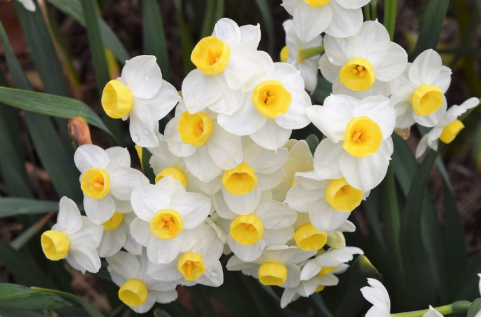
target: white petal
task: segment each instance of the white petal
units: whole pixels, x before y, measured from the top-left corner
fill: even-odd
[[[258,242],[252,245],[244,245],[240,243],[233,239],[231,235],[229,235],[227,240],[229,246],[236,256],[237,256],[242,260],[247,262],[251,262],[259,258],[264,250],[266,246],[264,238],[258,241]]]
[[[324,199],[319,201],[319,203],[311,206],[309,213],[309,217],[313,226],[317,229],[321,231],[330,231],[335,230],[346,221],[349,216],[352,212],[343,212],[335,210],[326,203],[325,199]]]
[[[178,131],[178,124],[179,118],[177,117],[172,118],[167,124],[165,128],[165,139],[168,145],[168,149],[176,156],[182,157],[186,157],[190,156],[195,153],[197,148],[190,144],[184,143],[180,138]]]
[[[370,61],[374,70],[376,80],[385,81],[389,81],[393,80],[402,74],[407,64],[407,53],[402,47],[395,43],[391,42],[376,42],[366,47],[366,59]]]
[[[367,116],[377,123],[379,126],[383,135],[383,139],[390,137],[394,129],[396,122],[396,113],[393,107],[390,103],[390,100],[386,97],[377,95],[366,98],[361,101],[358,106],[353,109],[353,116],[358,117]]]
[[[252,191],[246,194],[242,195],[233,195],[227,192],[227,190],[222,186],[222,192],[226,203],[229,208],[235,213],[241,215],[249,214],[253,212],[259,203],[261,198],[261,191],[259,186],[256,186]]]
[[[421,157],[425,152],[427,149],[427,145],[428,147],[427,141],[429,134],[429,133],[422,137],[417,146],[415,155],[417,159],[418,158]]]
[[[57,222],[56,226],[60,228],[68,235],[77,232],[82,226],[82,220],[80,212],[76,204],[70,199],[65,196],[60,199],[59,206],[59,212],[57,218]]]
[[[364,6],[370,2],[369,0],[335,0],[338,4],[347,9],[356,9],[360,8]]]
[[[362,287],[361,291],[366,300],[375,305],[379,305],[387,308],[388,312],[390,311],[390,298],[388,293],[386,289],[382,283],[375,279],[368,278],[368,282],[371,287]]]
[[[301,271],[299,267],[297,265],[293,264],[286,264],[285,266],[287,270],[287,278],[285,282],[279,287],[285,287],[289,288],[291,287],[295,287],[299,284]]]
[[[318,72],[319,56],[315,56],[311,58],[304,61],[304,63],[300,64],[299,67],[300,72],[303,79],[304,80],[305,88],[310,94],[314,93],[315,90],[317,86],[318,76]]]
[[[149,237],[151,236],[150,226],[149,222],[143,220],[139,218],[137,218],[132,221],[130,228],[130,233],[133,238],[139,244],[143,246],[148,246]]]
[[[124,251],[121,251],[111,257],[105,258],[109,265],[108,268],[109,272],[114,271],[122,276],[127,279],[132,279],[138,276],[140,268],[140,264],[138,258]]]
[[[33,0],[17,0],[23,5],[26,10],[33,12],[36,10],[35,4],[34,4]]]
[[[442,317],[443,315],[436,310],[435,310],[430,304],[429,309],[423,316],[424,317]]]
[[[324,32],[331,22],[332,20],[332,12],[330,6],[313,7],[309,5],[303,1],[300,1],[294,10],[294,24],[297,35],[304,41],[309,41]]]
[[[318,274],[322,268],[323,267],[319,266],[317,262],[313,259],[314,260],[308,260],[302,269],[300,278],[302,279],[300,280],[308,280],[312,278]]]
[[[297,295],[295,291],[295,288],[286,288],[283,293],[282,295],[280,305],[281,303],[281,308],[284,308],[290,303],[294,300],[295,295]]]
[[[292,102],[287,112],[275,118],[275,122],[280,126],[285,129],[300,129],[305,127],[311,122],[307,116],[306,110],[312,105],[311,100],[308,94],[303,90],[299,91],[292,91]]]
[[[447,91],[450,85],[451,81],[451,76],[452,72],[450,68],[445,66],[441,66],[441,70],[437,78],[433,80],[432,84],[440,87],[444,94]]]
[[[446,114],[442,120],[441,119],[440,125],[445,126],[451,123],[468,110],[473,108],[479,105],[480,101],[481,100],[476,97],[471,97],[473,98],[470,98],[464,102],[459,106],[455,105],[451,107],[447,110]]]
[[[265,229],[281,229],[293,225],[297,217],[297,213],[292,209],[288,206],[282,203],[274,201],[267,201],[260,204],[256,210],[255,214],[261,221]]]
[[[280,184],[282,180],[285,176],[285,172],[282,168],[270,174],[257,173],[257,177],[258,181],[258,185],[263,192],[266,191],[270,190],[274,188]]]
[[[117,253],[122,247],[125,243],[127,236],[125,232],[120,228],[109,231],[105,231],[102,237],[100,244],[97,249],[100,257],[106,257],[111,256]]]
[[[339,76],[341,66],[335,65],[330,62],[327,54],[323,54],[320,59],[319,62],[319,68],[323,77],[330,82],[333,82],[336,77]]]
[[[215,178],[221,173],[222,169],[217,166],[209,153],[207,146],[204,145],[197,148],[193,155],[189,156],[184,159],[186,166],[191,173],[202,181],[205,182],[209,182]]]
[[[244,162],[250,166],[256,173],[270,174],[280,169],[288,159],[289,154],[288,150],[284,148],[280,148],[277,152],[267,150],[263,148],[256,144],[250,144],[245,148],[244,153]]]
[[[177,268],[177,261],[173,261],[165,264],[151,264],[148,269],[148,275],[153,278],[159,281],[168,282],[173,282],[180,279],[183,279],[183,275]]]
[[[148,242],[147,250],[147,254],[150,261],[156,264],[163,264],[168,263],[174,260],[177,256],[179,254],[182,242],[182,236],[184,232],[181,232],[176,238],[169,240],[163,240],[151,235]]]
[[[172,202],[172,209],[176,210],[181,214],[184,225],[184,229],[192,229],[196,227],[203,222],[209,214],[211,206],[210,199],[202,195],[195,193],[186,193],[182,194],[178,194]]]
[[[359,32],[359,36],[363,38],[366,47],[370,47],[373,44],[377,42],[390,42],[390,37],[388,32],[386,28],[380,23],[376,20],[377,21],[367,21],[363,23],[362,27]],[[339,3],[342,1],[348,1],[355,2],[351,0],[335,0]]]
[[[412,88],[408,85],[404,85],[397,90],[390,98],[390,101],[394,108],[396,112],[396,128],[400,128],[402,129],[410,127],[415,122],[413,118],[413,109],[412,104],[409,100],[409,98],[412,94],[414,92]]]
[[[129,128],[131,137],[133,142],[138,145],[144,147],[153,147],[158,146],[159,143],[156,132],[159,129],[157,120],[153,118],[153,116],[148,106],[140,104],[136,104],[130,113],[130,123]]]
[[[149,181],[144,174],[137,170],[129,167],[118,167],[109,173],[110,181],[110,191],[114,196],[116,198],[120,200],[130,200],[131,193],[133,189],[140,186],[149,184]]]
[[[98,146],[91,144],[85,144],[78,147],[74,155],[74,161],[76,166],[82,174],[83,173],[93,167],[104,169],[109,165],[109,158],[107,154],[103,149]]]
[[[285,144],[289,140],[292,130],[283,128],[276,123],[276,120],[268,119],[265,124],[261,129],[254,133],[250,135],[251,139],[257,144],[268,150],[272,150],[274,151]]]
[[[71,245],[69,251],[67,258],[68,262],[70,257],[74,259],[75,263],[79,265],[81,270],[86,270],[92,273],[97,273],[101,267],[101,263],[96,249],[94,248],[83,245],[75,247]]]
[[[154,120],[160,120],[166,116],[175,106],[181,99],[178,93],[176,88],[165,80],[163,80],[162,87],[155,96],[150,99],[135,98],[134,102],[136,106],[140,104],[148,106]]]
[[[440,55],[435,51],[431,49],[428,49],[417,56],[413,62],[409,71],[409,76],[412,81],[419,86],[425,84],[431,84],[439,75],[441,71],[442,64],[442,60]]]
[[[240,109],[243,104],[245,96],[244,89],[241,88],[237,90],[232,90],[228,87],[226,83],[222,83],[217,89],[222,90],[223,92],[221,97],[214,102],[209,105],[208,109],[216,113],[228,115],[231,115]]]
[[[364,56],[365,47],[363,39],[359,36],[354,36],[346,38],[339,38],[328,35],[324,36],[324,45],[326,53],[328,57],[329,61],[335,65],[342,67],[347,61],[355,57]]]
[[[133,311],[139,314],[145,313],[151,309],[154,305],[157,299],[157,296],[151,292],[149,292],[146,300],[142,305],[136,306],[129,306]]]
[[[186,192],[183,185],[177,180],[170,176],[163,178],[156,183],[156,185],[143,185],[136,188],[132,191],[131,200],[132,206],[134,211],[138,217],[146,221],[150,221],[153,215],[160,209],[169,209],[172,201],[178,193]]]
[[[445,96],[443,94],[443,102],[439,109],[435,111],[435,112],[429,115],[423,116],[417,115],[414,111],[413,113],[413,117],[415,121],[423,126],[428,127],[433,127],[437,125],[441,122],[445,116],[447,109],[447,101]]]
[[[261,37],[261,33],[260,26],[259,24],[255,25],[245,25],[240,27],[241,36],[241,40],[239,44],[239,46],[247,46],[251,49],[253,50],[257,50]]]
[[[101,199],[93,199],[89,197],[85,196],[83,201],[84,203],[84,207],[87,217],[94,223],[99,225],[102,224],[111,218],[115,212],[115,204],[112,198],[108,195]]]
[[[252,103],[252,93],[247,93],[244,101],[240,109],[236,112],[229,116],[224,114],[219,114],[217,121],[219,125],[227,131],[235,135],[241,136],[248,135],[252,134],[258,131],[264,126],[267,119],[266,117],[259,113]]]
[[[142,55],[133,58],[126,62],[125,66],[123,67],[121,77],[126,83],[127,88],[128,88],[133,96],[147,99],[151,98],[158,92],[162,85],[162,76],[161,71],[156,62],[156,56]]]
[[[337,1],[332,1],[325,7],[329,6],[332,12],[332,19],[329,25],[325,30],[326,34],[337,37],[347,37],[355,35],[361,28],[363,24],[363,16],[361,8],[351,9],[347,9],[339,5]]]
[[[230,271],[235,271],[253,268],[254,267],[258,267],[257,263],[245,262],[240,259],[235,255],[229,259],[229,260],[226,266],[226,268]]]
[[[255,75],[262,72],[262,58],[259,52],[251,49],[247,46],[242,47],[236,54],[232,54],[226,67],[222,73],[225,77],[226,82],[228,87],[233,90],[237,90],[241,88],[247,81]]]
[[[269,230],[267,228],[264,232],[264,238],[267,246],[282,245],[287,243],[287,242],[293,238],[294,234],[294,230],[292,226],[290,226],[285,228],[274,230]]]
[[[235,135],[231,134],[227,132],[221,127],[219,125],[215,124],[213,131],[210,137],[207,141],[206,144],[209,154],[211,158],[215,163],[218,167],[224,170],[232,169],[241,163],[243,159],[243,155],[241,138]]]
[[[316,173],[320,176],[326,179],[334,179],[341,178],[342,176],[340,164],[339,165],[340,158],[345,152],[343,148],[341,143],[336,144],[327,138],[322,140],[316,149],[314,156],[314,168]]]
[[[238,215],[231,210],[225,201],[222,191],[218,191],[212,198],[212,204],[213,204],[217,214],[222,218],[225,219],[231,220],[235,219]],[[223,226],[221,225],[223,224],[216,220],[217,221],[219,226]],[[229,230],[229,227],[227,227],[226,230]],[[253,211],[252,209],[251,212]],[[230,226],[230,221],[229,224]]]
[[[195,69],[188,74],[184,79],[182,83],[182,95],[186,106],[190,113],[195,113],[204,109],[213,103],[221,97],[223,93],[223,89],[218,88],[224,86],[219,84],[220,75],[206,75],[197,69]]]
[[[304,90],[305,87],[303,79],[299,71],[293,66],[286,63],[278,62],[274,63],[275,75],[276,79],[280,81],[284,86],[288,90],[292,92],[296,90]]]
[[[345,95],[353,97],[359,100],[361,100],[365,98],[373,95],[374,88],[376,84],[376,80],[373,85],[373,86],[367,89],[359,91],[353,90],[352,90],[346,86],[340,81],[339,77],[335,77],[332,87],[332,93],[335,95]]]
[[[192,175],[186,174],[187,185],[186,190],[189,192],[194,192],[208,196],[216,194],[220,189],[222,185],[222,174],[221,174],[213,180],[209,182],[203,182],[198,179]]]
[[[203,275],[198,280],[199,283],[205,285],[215,287],[217,287],[223,284],[224,279],[222,266],[219,260],[217,259],[212,259],[208,258],[204,262],[206,266],[206,270]]]
[[[240,43],[241,37],[241,31],[237,23],[231,19],[225,18],[221,18],[223,19],[218,20],[214,27],[214,32],[213,30],[212,36],[218,37],[220,39],[225,42],[230,46],[236,46]]]
[[[303,212],[308,212],[311,206],[318,203],[319,198],[317,195],[318,191],[306,190],[301,184],[295,184],[289,191],[286,198],[285,202],[292,208],[298,211]]]

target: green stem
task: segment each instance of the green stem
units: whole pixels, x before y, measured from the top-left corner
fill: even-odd
[[[311,48],[303,49],[299,50],[298,59],[301,63],[305,60],[320,54],[324,53],[324,46],[321,45],[321,46]]]
[[[365,21],[371,20],[370,8],[370,4],[368,4],[363,7]]]
[[[371,2],[372,16],[372,20],[376,20],[377,18],[377,2],[379,1],[375,0],[374,0],[372,1]]]
[[[393,40],[394,36],[396,18],[397,4],[397,0],[386,0],[385,4],[384,17],[384,24],[390,35],[391,42]]]
[[[433,308],[443,315],[447,315],[455,313],[466,313],[471,305],[471,302],[467,301],[458,301],[448,305]],[[402,313],[395,314],[391,314],[391,317],[422,317],[427,311],[428,313],[428,309],[424,309],[426,310],[422,310]]]

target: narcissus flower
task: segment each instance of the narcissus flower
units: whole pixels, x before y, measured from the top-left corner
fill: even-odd
[[[222,254],[224,244],[220,241],[213,228],[205,224],[202,224],[190,231],[191,239],[184,242],[188,245],[184,248],[186,251],[179,254],[176,259],[166,264],[151,264],[148,271],[149,276],[160,281],[167,282],[172,282],[183,285],[190,286],[201,284],[214,287],[220,286],[223,282],[223,275],[222,266],[219,260]]]
[[[287,55],[284,61],[281,57],[281,62],[286,62],[292,65],[301,72],[301,75],[304,80],[306,90],[313,93],[317,86],[318,68],[318,63],[320,58],[320,54],[312,57],[306,58],[301,50],[316,48],[322,45],[322,38],[320,35],[316,36],[310,41],[304,41],[297,35],[294,29],[294,21],[289,19],[284,22],[283,26],[286,33],[286,41]]]
[[[230,19],[223,18],[216,23],[212,36],[206,37],[197,43],[191,55],[191,60],[197,68],[189,73],[184,80],[182,86],[182,94],[189,113],[194,114],[208,107],[213,111],[219,113],[231,114],[239,108],[244,98],[244,86],[247,81],[262,71],[262,64],[257,48],[261,35],[259,26],[247,25],[239,27],[236,22]]]
[[[344,37],[351,36],[357,33],[362,26],[363,18],[361,8],[369,2],[368,0],[353,1],[345,0],[283,0],[282,4],[288,13],[293,16],[295,29],[299,37],[305,41],[309,41],[323,32],[335,37]]]
[[[136,256],[120,250],[116,255],[106,258],[109,265],[107,268],[111,276],[113,282],[120,287],[118,294],[121,301],[137,313],[144,313],[150,310],[156,302],[164,304],[174,301],[177,297],[176,284],[171,282],[160,282],[147,275],[148,269],[151,264],[145,254],[141,256]]]
[[[102,237],[102,226],[93,224],[87,217],[81,215],[77,205],[70,199],[66,197],[61,197],[59,205],[59,211],[56,224],[49,230],[44,232],[41,237],[41,246],[46,257],[50,260],[57,261],[65,258],[72,267],[85,273],[87,271],[94,273],[98,272],[101,266],[100,259],[96,249],[100,242]]]
[[[370,287],[367,286],[362,288],[361,289],[362,294],[365,299],[373,305],[368,311],[365,316],[368,317],[390,317],[391,304],[389,295],[386,289],[382,283],[375,279],[368,278],[368,283]]]
[[[182,157],[188,170],[196,177],[205,182],[210,182],[220,174],[222,170],[228,170],[234,168],[243,161],[242,141],[240,137],[225,131],[218,123],[217,118],[217,114],[207,109],[191,115],[186,109],[185,105],[182,101],[177,107],[175,117],[166,125],[165,132],[165,139],[169,149],[175,156]]]
[[[289,64],[285,63],[274,63],[267,53],[262,53],[263,60],[264,74],[258,76],[249,83],[243,103],[239,110],[230,115],[218,114],[218,122],[224,129],[233,134],[241,136],[249,136],[256,143],[266,149],[275,150],[282,146],[288,141],[293,129],[299,129],[307,126],[310,122],[306,114],[306,109],[311,106],[311,100],[304,88],[304,82],[299,71]]]
[[[126,148],[114,147],[105,150],[93,144],[87,144],[79,147],[76,151],[74,157],[75,164],[81,173],[80,180],[82,190],[84,194],[84,206],[87,217],[95,224],[102,224],[111,219],[115,212],[122,213],[133,211],[130,202],[130,196],[133,189],[138,186],[149,183],[148,179],[139,171],[130,167],[130,155]]]
[[[451,69],[442,65],[442,61],[440,55],[431,48],[421,53],[412,63],[408,63],[405,70],[398,80],[402,86],[396,90],[390,98],[397,114],[396,128],[404,129],[409,127],[416,122],[424,126],[432,127],[435,119],[437,111],[441,112],[445,111],[447,104],[444,95],[451,83]]]
[[[464,128],[464,124],[459,120],[457,118],[468,110],[479,105],[480,101],[478,98],[473,97],[465,101],[459,106],[455,105],[451,107],[446,111],[446,109],[441,109],[435,113],[434,122],[435,122],[434,126],[430,131],[430,132],[423,136],[418,145],[416,151],[416,159],[423,155],[429,145],[432,150],[437,151],[438,147],[438,139],[447,144],[453,141],[460,131]]]
[[[241,270],[244,274],[252,276],[258,279],[262,284],[266,285],[279,286],[284,288],[297,286],[300,280],[300,269],[298,264],[304,261],[315,254],[315,251],[307,252],[295,247],[290,247],[283,245],[268,247],[259,258],[251,262],[242,261],[239,257],[235,255],[228,260],[227,269],[231,271],[237,271]]]
[[[391,135],[394,129],[396,118],[395,111],[388,98],[381,96],[371,96],[360,101],[352,97],[344,95],[332,95],[325,99],[324,106],[314,106],[308,109],[307,113],[313,123],[327,138],[321,141],[314,156],[314,165],[316,174],[325,179],[345,179],[349,185],[355,189],[365,191],[371,190],[379,184],[385,176],[393,150]]]
[[[122,247],[130,253],[134,255],[140,255],[142,248],[142,246],[135,242],[130,233],[130,226],[132,222],[136,217],[132,211],[127,213],[116,213],[107,221],[103,225],[103,234],[102,239],[97,249],[100,257],[107,257],[112,256],[122,249]]]
[[[324,78],[333,83],[333,93],[350,95],[360,99],[373,95],[380,95],[389,96],[393,93],[397,86],[395,79],[401,75],[407,65],[407,54],[403,48],[397,44],[390,41],[389,35],[385,27],[377,21],[366,21],[359,32],[355,35],[344,39],[327,35],[324,38],[325,53],[319,61],[319,67]]]
[[[156,62],[155,56],[142,55],[133,58],[126,62],[120,77],[107,83],[102,94],[102,105],[107,115],[113,118],[127,120],[130,116],[130,134],[133,142],[143,147],[153,147],[157,145],[158,140],[156,136],[156,132],[159,128],[158,121],[163,118],[171,111],[181,98],[178,94],[177,90],[169,83],[162,79],[162,74],[160,69]]]
[[[130,229],[132,235],[136,242],[146,247],[148,256],[150,261],[157,264],[164,264],[173,261],[180,252],[185,252],[191,238],[189,231],[202,224],[209,214],[211,207],[210,200],[204,196],[196,193],[187,193],[181,182],[171,176],[160,179],[155,185],[140,185],[133,190],[131,200],[133,209],[138,218],[133,221]]]

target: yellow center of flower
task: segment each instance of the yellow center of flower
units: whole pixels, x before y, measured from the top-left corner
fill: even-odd
[[[211,135],[213,130],[213,126],[211,118],[203,112],[198,112],[194,114],[189,114],[188,111],[184,111],[181,115],[178,122],[177,127],[178,132],[181,139],[185,143],[190,144],[197,147],[202,145],[208,140]]]
[[[118,295],[120,300],[124,303],[129,306],[139,306],[146,302],[148,295],[148,291],[145,285],[142,281],[132,279],[124,283],[119,290]]]
[[[187,181],[186,178],[184,174],[180,169],[173,167],[169,167],[164,169],[159,173],[158,173],[155,179],[155,182],[157,182],[161,179],[168,176],[171,176],[181,182],[185,189],[187,185]]]
[[[246,194],[250,192],[254,189],[257,184],[257,178],[255,173],[253,169],[248,165],[243,162],[233,169],[226,171],[222,179],[222,182],[227,191],[231,194],[236,195],[242,195]]]
[[[316,292],[320,292],[324,290],[324,286],[322,285],[318,285],[315,291]]]
[[[327,240],[327,232],[323,232],[318,230],[310,223],[304,225],[297,229],[294,235],[294,239],[296,243],[299,248],[305,251],[309,251],[318,250],[322,248],[326,244]]]
[[[359,91],[365,90],[371,87],[375,81],[375,73],[373,68],[370,62],[364,58],[356,57],[358,58],[353,58],[344,64],[340,71],[340,79],[343,84],[350,89],[354,90]]]
[[[125,117],[130,111],[133,105],[133,99],[129,89],[121,82],[117,80],[110,80],[106,85],[104,89],[102,94],[101,101],[103,108],[107,115],[113,118],[119,119]]]
[[[191,60],[202,73],[209,75],[213,75],[218,73],[222,71],[227,65],[229,61],[231,53],[229,45],[218,38],[213,36],[209,36],[202,39],[198,43],[193,50],[191,56]]]
[[[194,253],[186,253],[180,257],[178,261],[177,266],[178,271],[182,273],[185,279],[189,281],[193,281],[197,279],[203,275],[206,269],[206,267],[204,263],[201,255]]]
[[[350,186],[344,178],[332,180],[326,190],[326,200],[331,207],[336,210],[344,212],[349,212],[353,210],[361,203],[363,196],[363,191],[354,188]]]
[[[258,242],[262,237],[264,232],[264,228],[260,219],[254,215],[243,215],[239,216],[231,223],[230,228],[230,235],[238,242],[244,245],[252,245]]]
[[[57,261],[64,258],[67,254],[69,249],[70,243],[69,239],[62,233],[54,230],[50,230],[43,233],[41,237],[41,244],[43,251],[45,255],[48,259],[53,261]]]
[[[319,273],[318,272],[318,276],[323,276],[333,271],[339,267],[340,266],[336,266],[334,267],[323,267]]]
[[[287,62],[288,57],[289,53],[289,50],[287,46],[285,46],[281,49],[280,54],[280,61],[283,62]]]
[[[464,125],[461,121],[457,120],[455,120],[450,124],[444,127],[444,128],[440,137],[440,140],[445,143],[448,144],[454,140],[455,138],[464,127]]]
[[[165,210],[160,210],[154,215],[150,221],[150,230],[152,234],[161,239],[166,240],[174,239],[176,237],[183,231],[184,227],[182,218],[178,212],[174,210],[167,210],[163,209]]]
[[[253,94],[252,101],[256,109],[264,116],[268,118],[273,119],[282,114],[287,112],[291,104],[292,100],[292,96],[290,92],[286,89],[280,81],[273,80],[269,80],[259,83],[255,88]]]
[[[313,7],[317,7],[324,6],[330,2],[330,0],[304,0],[306,3]]]
[[[291,187],[295,185],[296,183],[295,179],[294,179],[291,184]]]
[[[268,262],[263,264],[259,267],[258,274],[260,282],[264,285],[272,285],[277,286],[282,285],[286,281],[287,275],[287,269],[282,263]]]
[[[419,115],[422,116],[430,115],[440,108],[443,102],[443,94],[441,88],[437,86],[429,85],[424,85],[415,90],[415,91],[411,97],[410,100],[412,103],[414,111]]]
[[[367,116],[360,117],[356,117],[351,119],[348,124],[345,131],[343,148],[352,156],[360,158],[371,155],[377,152],[383,139],[383,136],[379,125]]]
[[[91,168],[82,174],[81,181],[81,188],[85,195],[93,199],[101,199],[105,197],[109,193],[110,187],[110,179],[108,173],[103,169],[95,168]]]
[[[121,213],[114,213],[114,214],[110,219],[103,223],[104,227],[104,231],[110,231],[117,228],[121,223],[123,219],[123,214]]]

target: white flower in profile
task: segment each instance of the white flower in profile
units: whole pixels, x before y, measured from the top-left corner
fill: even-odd
[[[132,192],[131,201],[133,209],[138,218],[131,223],[130,231],[136,242],[146,247],[149,260],[157,264],[164,264],[173,261],[180,252],[185,252],[192,235],[188,232],[203,223],[211,211],[211,201],[201,194],[187,192],[181,182],[171,176],[160,179],[155,185],[142,185],[135,188]]]
[[[322,45],[322,38],[320,35],[316,36],[310,41],[304,41],[297,35],[294,29],[294,21],[290,19],[283,22],[283,27],[286,33],[286,43],[287,55],[285,59],[281,58],[281,62],[286,62],[292,65],[301,72],[301,76],[303,77],[306,90],[313,93],[317,86],[318,68],[318,63],[320,58],[320,54],[312,57],[306,58],[301,51],[302,50],[314,48],[318,47]]]
[[[184,158],[185,165],[192,174],[203,182],[210,182],[215,178],[224,170],[232,169],[242,162],[243,156],[241,137],[230,133],[224,130],[218,123],[217,118],[217,114],[207,109],[191,115],[186,109],[185,105],[182,101],[177,107],[175,113],[175,117],[167,123],[165,130],[165,139],[169,149],[175,156]]]
[[[142,246],[135,242],[130,233],[130,226],[132,222],[136,217],[134,212],[130,212],[126,213],[116,213],[107,221],[103,225],[104,232],[100,243],[97,249],[100,257],[107,257],[112,256],[118,252],[123,248],[133,255],[140,255],[142,248]]]
[[[428,310],[424,315],[423,313],[423,317],[443,317],[443,315],[436,310],[430,305]]]
[[[333,83],[333,93],[349,95],[360,99],[373,95],[379,95],[390,96],[398,86],[396,79],[404,72],[407,62],[407,54],[403,48],[397,44],[390,41],[389,35],[385,27],[377,21],[366,21],[357,35],[346,38],[340,38],[328,35],[324,37],[325,54],[323,54],[319,62],[319,67],[324,78]]]
[[[197,68],[187,75],[182,84],[182,94],[189,113],[193,114],[206,108],[218,113],[232,114],[241,106],[244,96],[244,86],[247,81],[262,71],[262,65],[257,47],[261,37],[260,26],[247,25],[239,27],[235,21],[227,18],[222,18],[215,24],[212,36],[206,37],[200,40],[192,51],[191,60]]]
[[[36,8],[34,3],[33,0],[18,0],[23,6],[26,10],[33,12],[36,11]]]
[[[452,142],[464,127],[464,124],[459,120],[457,118],[468,110],[479,105],[480,101],[478,98],[474,97],[467,100],[460,105],[455,105],[446,110],[446,108],[440,109],[434,113],[434,126],[427,134],[423,136],[418,145],[416,151],[416,159],[423,155],[429,145],[432,150],[437,151],[438,147],[438,139],[447,144]]]
[[[228,260],[227,269],[231,271],[241,271],[245,274],[258,279],[264,285],[281,286],[279,287],[288,288],[296,287],[300,281],[300,269],[298,265],[315,254],[315,251],[304,251],[296,247],[289,247],[285,245],[273,246],[266,248],[259,258],[251,262],[242,261],[239,257],[235,255]]]
[[[375,279],[369,278],[367,280],[370,287],[368,286],[361,288],[361,291],[364,298],[373,305],[368,311],[365,316],[368,317],[390,317],[391,304],[389,295],[386,289],[382,283]]]
[[[149,183],[148,179],[139,171],[130,167],[130,154],[126,148],[114,147],[105,150],[93,144],[87,144],[79,147],[76,151],[74,157],[75,164],[81,173],[80,180],[82,190],[84,194],[84,208],[87,216],[94,224],[102,224],[112,218],[115,212],[120,213],[124,213],[132,211],[130,203],[130,196],[133,189],[138,186]]]
[[[176,259],[169,263],[165,264],[151,264],[148,270],[149,276],[157,280],[165,282],[173,282],[176,284],[191,286],[198,284],[215,287],[222,285],[223,281],[223,275],[222,266],[219,260],[223,251],[223,244],[217,236],[213,228],[205,224],[202,224],[190,231],[191,239],[185,242],[189,245],[185,247],[186,251],[179,254]]]
[[[148,55],[141,55],[128,60],[122,70],[121,77],[110,81],[106,85],[102,94],[102,105],[107,115],[115,119],[127,120],[130,116],[130,134],[133,142],[142,147],[153,147],[158,145],[158,140],[156,136],[156,132],[159,128],[158,121],[165,117],[175,106],[181,99],[176,89],[169,83],[162,79],[162,74],[160,69],[156,62],[156,57]]]
[[[300,72],[291,65],[286,63],[274,63],[266,52],[259,53],[262,57],[264,73],[256,77],[247,83],[244,101],[239,110],[231,114],[219,114],[217,120],[220,126],[232,134],[242,136],[249,136],[257,144],[268,150],[276,150],[288,141],[293,129],[301,129],[311,123],[306,114],[306,109],[311,106],[311,100],[304,88],[304,82]]]
[[[360,100],[344,95],[332,95],[326,98],[323,106],[313,106],[307,110],[308,115],[314,124],[327,138],[321,141],[315,152],[314,159],[315,174],[324,179],[345,179],[349,185],[358,190],[367,191],[372,189],[380,183],[386,174],[393,150],[391,135],[394,129],[396,118],[395,111],[388,98],[383,96],[373,96]]]
[[[57,223],[49,230],[44,232],[41,237],[41,244],[43,252],[48,259],[53,261],[57,261],[65,258],[72,267],[85,273],[85,270],[96,274],[101,266],[100,258],[96,249],[100,242],[102,237],[102,226],[94,224],[86,217],[81,215],[77,205],[70,199],[64,196],[60,199]]]
[[[353,1],[349,0],[283,0],[282,4],[288,13],[293,16],[295,29],[299,37],[305,41],[309,41],[323,32],[335,37],[344,37],[351,36],[357,33],[361,27],[363,22],[363,14],[361,8],[369,2],[368,0]]]
[[[262,195],[260,203],[253,212],[239,215],[231,211],[225,203],[225,201],[219,200],[215,201],[215,205],[217,213],[221,218],[216,221],[220,228],[224,230],[228,235],[227,240],[228,245],[232,252],[244,261],[253,261],[260,257],[265,248],[274,245],[283,245],[293,237],[294,232],[292,226],[296,219],[296,212],[286,205],[280,202],[272,200],[271,191],[264,191]]]
[[[113,282],[120,287],[118,294],[121,301],[137,313],[144,313],[150,310],[156,302],[163,304],[169,303],[173,301],[177,298],[176,284],[171,282],[159,282],[148,275],[148,269],[151,264],[146,255],[137,256],[121,251],[113,256],[106,258],[109,265],[107,268],[111,276]]]
[[[403,73],[398,79],[399,82],[402,86],[395,91],[390,98],[393,105],[396,111],[396,128],[404,129],[409,127],[416,122],[427,127],[433,127],[437,116],[436,112],[445,112],[447,105],[444,95],[450,86],[451,80],[451,69],[442,65],[442,60],[440,56],[436,51],[430,49],[421,53],[412,63],[408,63]]]

